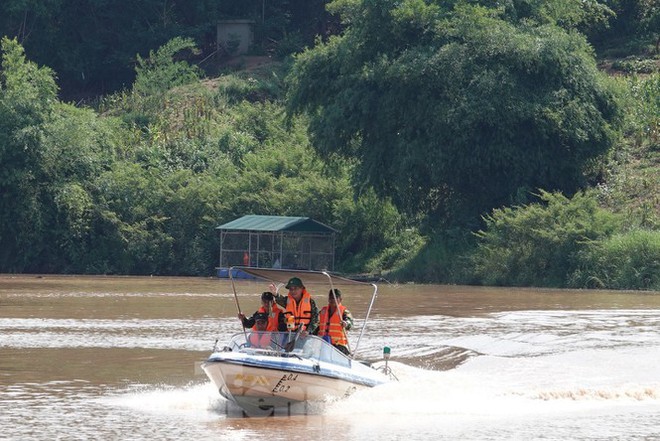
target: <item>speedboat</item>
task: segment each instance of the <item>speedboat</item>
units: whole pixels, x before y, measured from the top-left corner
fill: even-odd
[[[320,404],[349,396],[358,389],[376,386],[388,382],[389,377],[377,370],[346,356],[326,341],[316,336],[304,337],[274,332],[270,333],[258,333],[259,341],[265,337],[272,342],[268,348],[251,346],[244,334],[237,334],[232,337],[228,345],[213,352],[201,366],[223,397],[237,405],[249,416],[276,414],[306,413]]]
[[[228,343],[222,347],[216,346],[211,354],[201,367],[223,397],[240,408],[246,416],[288,415],[314,412],[326,403],[349,396],[357,390],[381,385],[391,380],[386,364],[378,369],[365,362],[354,359],[367,322],[365,318],[361,333],[349,357],[321,338],[299,332],[259,332],[246,329],[232,336]],[[366,284],[323,272],[299,271],[294,274],[304,279],[306,283],[326,279],[332,286],[350,284]],[[241,267],[240,269],[259,278],[283,285],[294,273],[285,270],[261,269]],[[377,287],[373,283],[374,291],[367,313],[367,318],[377,295]],[[235,299],[239,310],[238,300],[234,286]]]

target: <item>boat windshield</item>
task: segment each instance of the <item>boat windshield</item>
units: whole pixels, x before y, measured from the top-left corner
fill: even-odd
[[[301,358],[327,362],[347,367],[351,367],[351,360],[325,340],[316,336],[309,335],[305,337],[286,332],[264,332],[250,331],[246,333],[235,334],[228,345],[231,351],[255,353],[274,356],[289,357],[293,356]]]

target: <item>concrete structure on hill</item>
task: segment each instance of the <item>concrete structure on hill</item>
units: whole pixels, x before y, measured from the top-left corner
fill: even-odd
[[[254,21],[241,19],[223,20],[217,23],[217,48],[230,56],[247,54],[254,40],[254,35],[253,31]]]

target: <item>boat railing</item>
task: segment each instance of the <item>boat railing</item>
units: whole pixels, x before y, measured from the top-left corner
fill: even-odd
[[[296,357],[318,361],[322,361],[342,366],[351,367],[351,360],[325,340],[313,335],[302,336],[295,333],[283,332],[260,332],[250,331],[233,335],[227,347],[232,351],[245,352],[254,354],[285,357]]]

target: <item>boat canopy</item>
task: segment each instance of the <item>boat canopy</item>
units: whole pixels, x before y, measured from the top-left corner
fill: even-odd
[[[238,266],[234,268],[260,279],[283,285],[292,277],[300,277],[306,285],[314,285],[318,284],[338,286],[345,285],[372,285],[374,284],[350,279],[339,275],[324,271],[298,270],[273,269],[269,268],[255,268]]]

